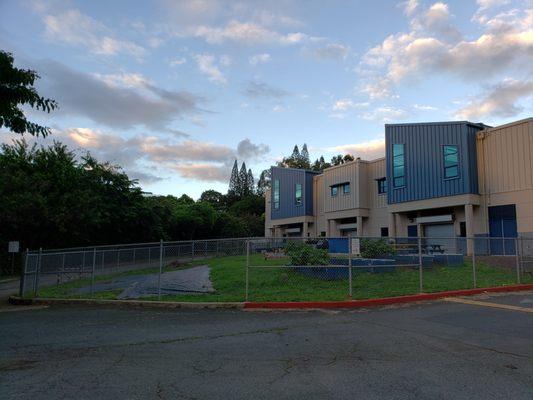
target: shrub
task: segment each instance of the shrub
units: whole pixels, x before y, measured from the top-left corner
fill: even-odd
[[[287,243],[284,250],[285,254],[290,258],[290,265],[296,266],[329,265],[329,258],[327,250],[323,249],[318,249],[311,245],[306,244],[302,242],[297,241]]]
[[[395,254],[395,248],[384,239],[375,240],[365,239],[361,239],[361,256],[364,258],[376,258],[393,255]]]

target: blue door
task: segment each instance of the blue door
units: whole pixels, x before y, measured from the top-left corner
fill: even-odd
[[[417,225],[408,225],[407,228],[407,233],[409,238],[417,238],[418,236],[418,229]],[[415,239],[408,239],[408,243],[417,243],[417,240]]]
[[[516,250],[515,245],[515,240],[510,238],[517,238],[517,233],[516,210],[514,203],[513,205],[495,206],[489,208],[489,227],[490,245],[491,255],[514,255]]]

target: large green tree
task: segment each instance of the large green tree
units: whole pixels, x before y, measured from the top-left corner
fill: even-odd
[[[33,86],[36,80],[40,77],[35,71],[26,69],[20,69],[13,66],[14,60],[12,55],[4,51],[0,50],[0,128],[5,127],[13,132],[22,134],[27,132],[33,135],[47,136],[50,132],[49,128],[30,121],[27,119],[22,110],[22,106],[28,105],[35,109],[39,109],[48,113],[56,108],[57,104],[54,100],[42,97]]]

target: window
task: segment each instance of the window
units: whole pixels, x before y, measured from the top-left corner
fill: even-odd
[[[381,237],[387,237],[389,236],[388,231],[388,227],[382,227],[381,230]]]
[[[332,186],[331,189],[331,196],[333,197],[337,196],[338,192],[338,186]]]
[[[381,179],[377,179],[378,190],[378,194],[383,194],[387,193],[387,189],[386,178],[379,178]]]
[[[393,186],[396,188],[405,186],[405,161],[404,144],[393,144]]]
[[[444,165],[444,178],[447,179],[451,178],[455,178],[459,176],[459,163],[458,146],[454,145],[443,145]]]
[[[345,183],[343,186],[343,194],[350,194],[350,183]]]
[[[302,205],[302,184],[297,183],[295,186],[295,204],[298,206]]]
[[[280,203],[280,182],[279,180],[275,180],[274,183],[274,190],[273,194],[274,200],[274,209],[279,209]]]
[[[462,221],[461,223],[460,221],[460,237],[466,237],[466,222]]]

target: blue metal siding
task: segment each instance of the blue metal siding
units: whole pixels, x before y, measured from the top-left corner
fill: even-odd
[[[279,209],[274,209],[274,190],[271,191],[271,220],[296,217],[307,215],[312,215],[313,211],[313,177],[315,174],[310,171],[286,168],[272,167],[271,178],[273,183],[278,178],[280,182],[280,204]],[[295,205],[296,184],[301,184],[303,197],[302,205]]]
[[[386,125],[386,151],[387,163],[388,203],[390,204],[471,193],[478,193],[477,162],[475,133],[482,128],[469,123],[445,122],[444,123],[410,124]],[[396,143],[405,143],[405,187],[399,188],[393,188],[392,181],[392,146]],[[459,178],[444,179],[443,150],[443,145],[457,145],[459,150]]]

